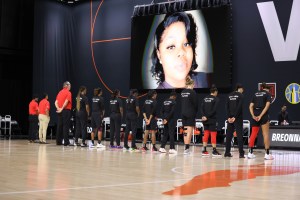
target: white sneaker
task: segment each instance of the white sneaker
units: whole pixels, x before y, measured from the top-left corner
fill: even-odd
[[[131,149],[129,148],[123,147],[123,151],[129,151]]]
[[[185,149],[183,154],[186,155],[190,153],[189,149]]]
[[[160,147],[159,152],[163,153],[167,153],[166,152],[165,148],[161,148]]]
[[[254,159],[256,156],[254,154],[249,152],[247,157],[249,158],[247,159]]]
[[[169,154],[177,154],[177,151],[174,149],[170,149],[169,152]]]
[[[267,160],[274,160],[274,157],[270,154],[265,154],[264,159]]]
[[[100,143],[100,145],[98,142],[97,147],[98,148],[106,148],[106,146],[104,146],[104,145]]]
[[[90,143],[90,148],[95,148],[95,145],[92,143]]]

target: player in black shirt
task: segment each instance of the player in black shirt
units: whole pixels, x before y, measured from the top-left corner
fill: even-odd
[[[209,135],[211,136],[211,142],[213,149],[212,156],[215,157],[219,157],[222,155],[217,151],[216,146],[217,128],[216,123],[217,125],[217,120],[216,116],[217,112],[217,107],[219,100],[217,97],[218,93],[218,89],[213,85],[210,90],[210,95],[206,96],[202,101],[201,106],[201,113],[202,119],[201,117],[204,126],[203,147],[202,155],[205,156],[209,156],[209,154],[207,150],[206,149],[208,141]]]
[[[145,131],[142,150],[147,151],[148,149],[146,145],[148,137],[149,131],[152,135],[152,138],[151,136],[153,148],[152,149],[153,151],[157,151],[157,149],[155,145],[156,141],[157,122],[156,117],[156,104],[157,104],[156,100],[157,94],[155,90],[150,90],[147,95],[147,98],[144,103],[143,108],[143,115],[145,122],[146,126]]]
[[[120,144],[120,134],[121,124],[121,120],[123,116],[123,107],[121,99],[119,97],[120,95],[120,91],[118,90],[114,90],[111,96],[110,105],[109,104],[110,116],[110,148],[114,148],[123,149],[123,148]],[[117,146],[114,146],[114,139],[116,139],[116,142]]]
[[[236,87],[235,91],[234,91],[228,95],[226,103],[227,119],[226,143],[226,148],[225,152],[224,157],[232,157],[231,152],[230,154],[231,147],[231,143],[233,136],[234,130],[236,130],[238,142],[239,150],[239,156],[240,158],[244,158],[243,142],[243,111],[242,107],[243,101],[243,94],[242,94],[244,90],[242,85],[237,83]]]
[[[185,147],[184,154],[188,154],[190,153],[189,148],[193,130],[195,125],[195,119],[198,107],[197,96],[196,92],[193,90],[194,86],[194,81],[189,77],[187,77],[186,82],[186,89],[184,89],[181,93],[181,102],[182,106],[181,110],[182,118],[182,123],[184,127],[184,141]]]
[[[81,146],[84,147],[88,146],[87,145],[86,143],[87,131],[87,123],[90,110],[89,108],[88,99],[86,96],[86,94],[87,90],[85,86],[81,86],[79,89],[76,99],[76,122],[75,141],[74,145],[78,146],[79,145],[78,140],[79,136],[82,135],[82,142]]]
[[[262,83],[261,88],[261,90],[257,91],[253,97],[249,107],[250,113],[252,117],[252,129],[250,137],[248,158],[252,159],[256,157],[253,153],[253,149],[255,140],[259,131],[260,126],[261,127],[264,140],[265,148],[265,155],[264,159],[269,160],[273,160],[274,158],[269,152],[270,145],[269,136],[269,116],[268,112],[271,102],[271,95],[269,92],[269,87],[266,83]]]
[[[176,126],[175,124],[174,113],[176,102],[176,93],[174,90],[172,93],[171,91],[170,97],[163,102],[163,105],[161,111],[161,115],[163,120],[164,130],[163,134],[163,139],[161,144],[161,148],[158,150],[162,153],[166,153],[165,146],[167,142],[167,141],[169,137],[170,143],[170,148],[169,153],[171,154],[175,154],[178,152],[175,150],[174,135],[174,131]]]
[[[136,145],[136,141],[137,125],[137,121],[140,114],[140,112],[139,103],[137,98],[138,94],[138,92],[136,89],[132,89],[130,92],[130,94],[126,100],[126,129],[124,139],[124,149],[126,150],[130,150],[129,146],[128,145],[128,139],[129,131],[132,131],[132,135],[131,148],[132,151],[136,151],[138,149]]]
[[[102,143],[101,145],[102,133],[102,121],[105,113],[104,100],[102,96],[102,89],[100,88],[95,88],[94,91],[94,96],[92,99],[92,105],[91,124],[92,128],[91,137],[92,142],[91,144],[91,148],[94,148],[94,141],[95,133],[98,133],[98,139],[97,148],[105,148],[105,147]]]

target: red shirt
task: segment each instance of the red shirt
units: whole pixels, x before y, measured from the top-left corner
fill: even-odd
[[[50,111],[48,110],[50,110],[50,105],[49,101],[45,98],[44,99],[40,101],[39,106],[39,113],[42,114],[46,115],[46,110]]]
[[[38,115],[39,112],[38,107],[38,103],[34,100],[32,100],[29,104],[29,115]]]
[[[67,106],[63,109],[67,109],[71,110],[72,108],[72,97],[71,93],[67,88],[63,88],[58,94],[56,98],[59,108],[61,108],[63,105],[66,99],[67,101],[68,99],[68,103]]]

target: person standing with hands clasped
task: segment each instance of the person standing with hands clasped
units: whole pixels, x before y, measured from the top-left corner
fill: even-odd
[[[126,100],[126,129],[124,139],[124,150],[128,150],[137,151],[138,149],[136,145],[136,141],[137,125],[137,121],[140,114],[140,112],[139,103],[137,98],[138,94],[138,90],[136,89],[131,89],[128,97]],[[132,131],[132,138],[131,145],[131,149],[129,148],[128,143],[128,138],[130,130]]]
[[[270,148],[269,131],[269,116],[268,111],[270,107],[271,101],[271,95],[269,92],[269,87],[266,83],[262,83],[261,88],[261,90],[260,90],[255,93],[249,106],[250,113],[252,117],[252,129],[250,137],[248,159],[252,159],[256,157],[253,152],[253,151],[255,140],[259,131],[260,127],[262,128],[262,132],[264,140],[265,150],[265,154],[264,159],[267,160],[272,160],[275,158],[269,153]]]
[[[87,147],[86,141],[87,133],[87,127],[88,117],[90,113],[90,107],[89,109],[88,99],[86,96],[87,90],[85,86],[80,86],[76,99],[76,128],[75,141],[74,145],[79,146],[78,139],[81,134],[82,138],[82,142],[81,147]]]
[[[224,157],[232,157],[231,152],[230,154],[231,147],[231,143],[234,131],[235,130],[236,130],[238,142],[239,150],[239,156],[240,158],[244,158],[243,141],[243,111],[242,113],[243,96],[242,94],[244,90],[242,85],[237,83],[235,91],[229,94],[226,102],[227,120],[226,144],[226,148],[225,152]]]
[[[39,106],[39,126],[40,124],[39,131],[39,138],[40,144],[46,144],[46,140],[47,132],[48,125],[50,121],[50,104],[48,100],[48,94],[45,93],[43,96],[43,99],[40,101]]]
[[[63,88],[57,95],[55,102],[55,106],[57,110],[58,115],[58,119],[56,140],[56,144],[58,145],[62,145],[62,140],[64,140],[64,146],[69,146],[70,144],[69,137],[70,121],[71,117],[72,101],[72,95],[70,91],[71,87],[71,83],[67,81],[63,83]]]
[[[184,128],[184,142],[185,146],[184,153],[186,155],[190,153],[190,152],[189,148],[192,135],[195,124],[195,119],[198,107],[197,96],[196,92],[193,90],[195,82],[188,76],[186,79],[186,89],[184,89],[181,93],[181,100],[182,106],[181,110],[182,118],[182,124]]]
[[[157,150],[156,145],[155,147],[156,141],[157,122],[156,117],[156,110],[157,100],[156,102],[157,92],[154,90],[150,90],[147,95],[147,98],[144,103],[143,108],[143,115],[146,127],[145,128],[145,132],[143,140],[143,145],[142,150],[147,151],[148,149],[146,145],[147,143],[149,131],[151,133],[152,145],[153,145],[152,150],[152,151],[156,152]]]
[[[172,91],[169,98],[164,101],[163,104],[161,111],[161,115],[163,120],[164,130],[163,141],[162,139],[161,148],[158,150],[162,153],[166,153],[165,147],[168,139],[169,138],[170,143],[170,147],[169,154],[176,154],[177,152],[175,149],[174,135],[174,131],[176,126],[175,124],[174,113],[176,102],[176,92],[174,91]]]
[[[94,148],[94,138],[96,133],[98,133],[98,143],[96,147],[99,148],[105,148],[105,147],[102,143],[101,145],[102,133],[102,121],[105,113],[104,100],[102,96],[102,89],[100,88],[95,88],[94,91],[94,96],[92,99],[92,106],[91,123],[92,129],[91,138],[92,142],[91,144],[91,148]]]
[[[121,124],[121,120],[123,117],[123,105],[121,100],[119,97],[120,95],[120,91],[118,90],[114,90],[111,96],[110,105],[110,148],[115,148],[120,149],[124,148],[120,145],[120,134]],[[114,139],[116,139],[116,142],[117,146],[114,146]]]
[[[36,139],[36,136],[38,132],[39,127],[38,126],[39,121],[38,120],[39,111],[38,102],[38,95],[33,95],[32,101],[29,104],[29,124],[28,137],[29,143],[34,143]]]
[[[202,156],[209,156],[209,154],[206,148],[208,142],[209,136],[210,134],[211,139],[211,143],[213,148],[212,155],[214,157],[221,157],[221,154],[217,151],[216,147],[217,139],[217,117],[216,119],[217,111],[217,107],[219,100],[217,97],[218,93],[218,90],[215,85],[213,85],[210,90],[210,95],[206,96],[203,100],[201,105],[202,121],[204,126],[203,147]]]

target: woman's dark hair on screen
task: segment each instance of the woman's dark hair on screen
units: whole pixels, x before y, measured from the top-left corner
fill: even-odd
[[[190,76],[193,72],[198,66],[196,62],[196,53],[195,51],[197,43],[197,26],[192,15],[184,12],[176,12],[178,13],[167,14],[164,19],[159,25],[156,30],[154,40],[154,48],[152,54],[152,69],[151,67],[152,76],[156,79],[158,83],[164,82],[165,79],[164,74],[163,68],[161,64],[158,59],[156,51],[159,50],[159,43],[161,42],[161,38],[164,31],[167,28],[172,24],[176,22],[183,22],[185,26],[187,39],[191,46],[193,50],[193,60],[190,73],[189,74]]]

